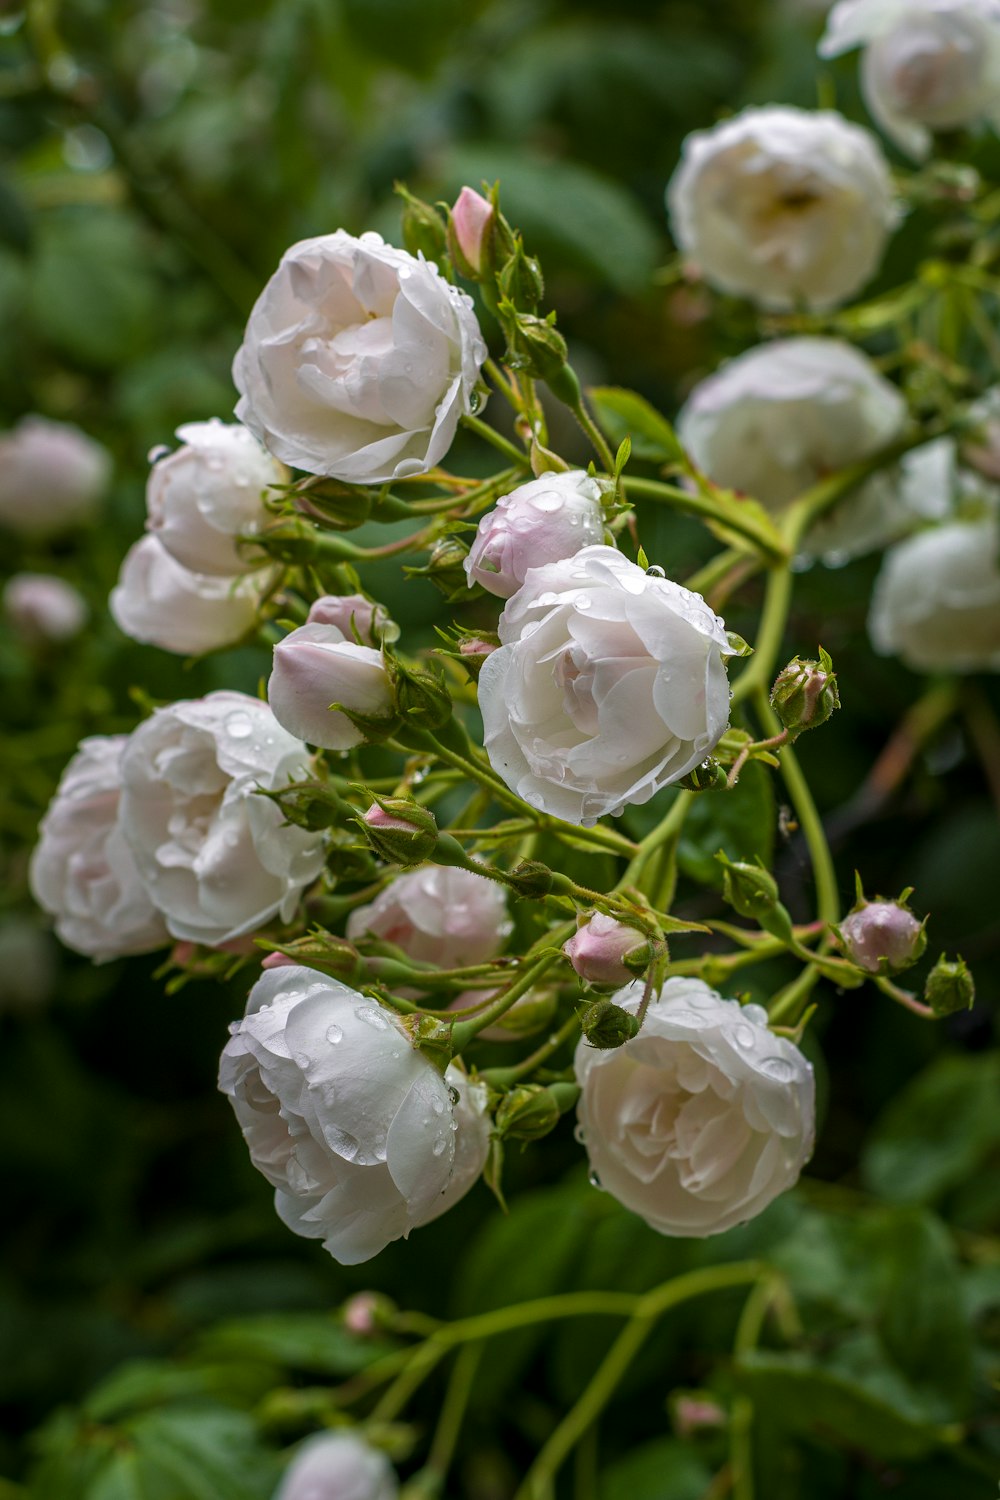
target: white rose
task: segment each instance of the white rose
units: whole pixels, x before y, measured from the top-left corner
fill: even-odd
[[[875,136],[831,111],[809,112],[789,107],[750,108],[714,128],[687,136],[682,160],[668,188],[668,206],[675,239],[709,283],[726,292],[744,296],[766,308],[791,309],[803,304],[816,311],[841,305],[859,291],[875,273],[897,214],[888,165]]]
[[[348,918],[347,935],[353,942],[367,934],[398,946],[415,961],[446,969],[478,965],[496,956],[511,929],[504,890],[499,884],[467,870],[428,866],[396,877],[369,905],[356,909]]]
[[[801,337],[761,345],[732,360],[694,389],[678,420],[678,434],[699,468],[716,484],[748,493],[776,512],[827,476],[876,454],[901,435],[907,421],[907,405],[898,390],[883,378],[865,354],[836,339]],[[818,523],[805,544],[809,552],[851,557],[872,550],[903,534],[918,519],[907,505],[897,469],[877,474]]]
[[[352,1431],[331,1431],[315,1435],[300,1445],[272,1500],[396,1500],[399,1488],[395,1472],[387,1456]]]
[[[832,9],[820,48],[821,56],[832,57],[859,46],[863,47],[862,90],[871,115],[901,149],[915,159],[925,159],[931,151],[933,132],[975,125],[984,121],[1000,127],[1000,0],[840,0]]]
[[[233,366],[233,380],[242,395],[235,412],[274,455],[298,469],[355,483],[378,484],[425,472],[442,460],[452,444],[460,417],[472,410],[474,389],[487,352],[470,298],[446,282],[435,266],[384,243],[379,235],[367,232],[359,239],[341,230],[291,246],[255,306]]]
[[[277,720],[291,733],[313,745],[344,751],[364,742],[364,736],[344,713],[330,709],[335,702],[359,714],[386,718],[392,711],[392,694],[381,652],[347,639],[337,625],[309,624],[292,631],[274,647],[272,672],[268,684],[268,699]]]
[[[253,628],[267,576],[253,573],[240,578],[214,577],[195,573],[178,563],[154,535],[146,535],[131,547],[123,560],[117,584],[109,598],[109,609],[120,630],[135,641],[181,655],[199,655],[236,643]]]
[[[875,586],[869,620],[869,634],[878,653],[897,656],[917,672],[1000,670],[1000,529],[995,518],[975,522],[954,522],[927,529],[899,544],[887,554]]]
[[[376,646],[385,641],[391,643],[399,638],[399,627],[390,618],[384,606],[360,594],[347,595],[324,595],[315,600],[309,608],[307,624],[333,625],[339,628],[345,640]]]
[[[19,573],[9,579],[3,590],[3,610],[10,623],[29,642],[61,642],[70,640],[80,634],[86,624],[89,612],[83,597],[74,586],[55,576],[31,573]]]
[[[106,450],[76,427],[33,415],[23,418],[13,430],[0,436],[0,525],[31,535],[42,535],[56,532],[91,520],[111,477],[111,458]]]
[[[564,561],[529,571],[524,587],[506,605],[498,625],[502,646],[483,661],[478,688],[488,759],[507,785],[531,805],[573,824],[591,825],[601,817],[649,800],[658,790],[689,773],[709,754],[729,724],[729,689],[724,657],[732,652],[723,624],[701,597],[664,578],[648,574],[611,547],[593,545]]]
[[[572,556],[584,546],[601,543],[604,536],[604,514],[598,482],[581,470],[548,474],[522,485],[498,500],[496,507],[482,518],[464,565],[470,586],[476,581],[491,593],[505,599],[511,597],[523,584],[528,570]]]
[[[658,1232],[675,1237],[702,1237],[719,1233],[756,1216],[796,1181],[812,1150],[814,1135],[814,1082],[812,1068],[794,1044],[769,1032],[764,1008],[723,999],[700,980],[672,978],[652,1002],[639,1035],[615,1050],[599,1051],[580,1041],[575,1056],[576,1077],[582,1091],[577,1111],[586,1151],[601,1186]],[[615,995],[615,1002],[634,1014],[642,1001],[643,985],[637,981]]]
[[[123,786],[120,821],[146,890],[164,915],[171,934],[179,939],[217,946],[252,931],[276,915],[289,921],[303,889],[319,875],[325,861],[322,837],[285,823],[280,806],[256,790],[280,788],[307,775],[310,762],[305,747],[281,728],[264,702],[237,692],[218,691],[202,699],[175,703],[157,711],[134,731],[122,762]]]
[[[119,821],[121,764],[127,736],[86,738],[66,768],[39,829],[39,838],[30,863],[30,885],[35,901],[55,918],[56,934],[69,947],[101,962],[125,954],[150,951],[168,941],[167,929],[141,883]]]
[[[147,485],[148,528],[176,560],[187,569],[199,574],[229,576],[247,572],[248,564],[236,539],[260,530],[268,516],[262,499],[267,488],[289,482],[289,471],[262,448],[247,428],[215,419],[184,425],[176,431],[183,446],[154,460]]]
[[[473,1184],[485,1164],[489,1135],[484,1088],[472,1084],[454,1064],[443,1075],[414,1047],[398,1015],[331,978],[300,966],[267,970],[251,991],[244,1020],[236,1025],[221,1057],[219,1084],[235,1110],[255,1165],[275,1188],[278,1216],[297,1234],[323,1240],[325,1248],[342,1264],[358,1264],[452,1206]]]

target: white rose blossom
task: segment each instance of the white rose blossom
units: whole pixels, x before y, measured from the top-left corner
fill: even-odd
[[[340,230],[291,246],[254,307],[233,366],[233,380],[242,395],[235,412],[275,456],[300,470],[360,484],[379,484],[428,471],[443,459],[454,439],[460,417],[473,410],[473,394],[487,353],[470,297],[447,283],[434,265],[388,245],[374,232],[356,238]]]
[[[358,714],[386,718],[392,711],[392,694],[381,652],[347,638],[337,625],[309,624],[292,631],[274,647],[272,672],[268,684],[268,699],[277,720],[291,733],[313,745],[343,751],[363,743],[364,736],[344,713],[330,708],[336,702]]]
[[[839,306],[861,289],[877,271],[889,233],[897,222],[897,210],[887,161],[874,135],[831,111],[810,112],[783,106],[750,108],[711,129],[693,133],[685,140],[682,160],[667,190],[672,230],[681,249],[710,284],[723,291],[745,297],[766,308],[789,310],[801,305],[818,311]]]
[[[0,435],[0,525],[28,535],[49,535],[91,521],[111,478],[111,459],[107,450],[76,427],[33,415],[23,418],[12,431]]]
[[[83,597],[75,587],[62,579],[47,574],[19,573],[9,579],[3,590],[3,609],[7,619],[27,642],[65,642],[78,636],[86,625],[89,612]]]
[[[1000,671],[1000,527],[995,517],[974,521],[955,521],[922,531],[888,551],[875,586],[869,620],[869,632],[876,650],[883,655],[898,656],[916,672]]]
[[[720,1233],[761,1213],[778,1195],[793,1186],[812,1151],[814,1135],[814,1082],[812,1069],[795,1044],[768,1031],[765,1009],[724,999],[698,979],[672,978],[653,999],[639,1035],[615,1050],[598,1051],[581,1039],[575,1055],[575,1072],[582,1092],[578,1107],[581,1134],[599,1185],[658,1232],[673,1237],[703,1237]],[[638,980],[616,994],[614,1002],[635,1014],[645,989]]]
[[[837,339],[798,337],[760,345],[731,360],[694,388],[678,420],[678,434],[697,466],[717,485],[744,491],[776,513],[825,477],[875,455],[903,434],[908,411],[901,393],[880,374],[868,356]],[[926,512],[912,508],[895,466],[876,474],[817,523],[806,542],[806,551],[847,558],[870,551],[906,533]]]
[[[450,1064],[444,1076],[414,1046],[398,1015],[331,978],[296,965],[268,970],[258,981],[221,1057],[219,1087],[229,1098],[244,1133],[254,1164],[276,1189],[275,1206],[284,1223],[301,1236],[322,1239],[326,1250],[343,1265],[365,1262],[390,1243],[444,1213],[471,1188],[485,1164],[489,1137],[485,1089],[470,1082],[459,1068]]]
[[[109,609],[120,630],[133,640],[181,655],[199,655],[234,644],[252,629],[270,575],[253,573],[238,578],[211,576],[191,572],[170,554],[155,535],[146,535],[131,547],[123,560],[117,584],[109,596]]]
[[[658,790],[688,774],[709,754],[729,724],[729,689],[724,657],[733,653],[722,622],[701,598],[668,579],[648,574],[610,546],[592,546],[561,562],[529,571],[524,587],[506,604],[499,623],[501,646],[483,661],[478,686],[487,755],[504,782],[532,806],[570,823],[591,825],[603,816],[649,800]]]
[[[197,700],[178,702],[158,710],[134,731],[123,758],[120,822],[145,889],[162,913],[173,937],[216,947],[252,931],[277,915],[285,922],[291,918],[303,889],[318,876],[324,865],[323,837],[288,824],[278,804],[257,791],[281,788],[308,775],[310,763],[306,748],[279,725],[265,703],[239,692],[219,691]]]
[[[286,467],[267,453],[245,427],[214,420],[185,424],[176,431],[182,446],[154,459],[147,485],[148,528],[184,568],[203,575],[230,577],[248,571],[248,561],[241,550],[238,537],[259,531],[268,517],[262,498],[269,487],[287,483],[291,477]]]
[[[495,508],[482,517],[464,565],[470,586],[476,581],[492,594],[509,599],[523,584],[528,570],[572,556],[584,546],[602,543],[604,536],[604,514],[599,483],[582,470],[557,473],[547,473],[500,498]]]
[[[387,1456],[353,1431],[330,1431],[317,1434],[299,1446],[272,1500],[396,1500],[399,1488],[395,1472]]]
[[[85,738],[65,769],[56,792],[42,820],[30,867],[30,884],[34,900],[55,919],[56,933],[67,947],[100,961],[154,949],[168,942],[168,930],[142,884],[120,822],[121,763],[127,736]]]
[[[428,866],[398,876],[370,904],[356,909],[348,918],[347,936],[353,941],[368,935],[396,945],[417,962],[432,964],[443,970],[485,963],[498,953],[511,929],[504,890],[499,884],[465,869]]]
[[[934,133],[987,123],[1000,128],[1000,0],[841,0],[832,8],[819,52],[823,57],[834,57],[856,47],[864,48],[861,71],[862,92],[873,118],[902,151],[920,161],[930,154]]]

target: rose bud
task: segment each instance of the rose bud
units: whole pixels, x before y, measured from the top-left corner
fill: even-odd
[[[390,1299],[375,1291],[363,1291],[349,1298],[345,1303],[342,1310],[342,1320],[346,1329],[353,1334],[360,1337],[370,1336],[389,1321],[396,1312],[396,1308]]]
[[[793,739],[806,730],[817,728],[826,722],[841,705],[836,675],[832,669],[832,660],[821,647],[819,662],[795,657],[778,675],[771,692],[770,703],[783,726]]]
[[[390,619],[385,607],[360,594],[342,595],[325,595],[316,600],[309,609],[307,624],[331,625],[339,628],[345,640],[376,647],[384,641],[391,642],[399,638],[399,628]]]
[[[581,1028],[587,1043],[593,1048],[599,1050],[610,1050],[620,1047],[637,1035],[640,1029],[637,1017],[610,1000],[603,999],[588,1007],[581,1018]]]
[[[22,573],[11,577],[3,591],[3,607],[7,620],[28,644],[67,641],[80,634],[87,621],[88,609],[78,590],[60,578],[42,574]]]
[[[459,653],[465,658],[482,661],[495,650],[498,649],[498,643],[489,641],[476,637],[471,637],[462,641],[459,646]]]
[[[0,435],[0,525],[28,535],[49,535],[90,521],[111,476],[111,458],[105,449],[74,426],[28,415],[10,432]]]
[[[561,1111],[557,1099],[551,1090],[535,1083],[518,1086],[505,1095],[496,1112],[496,1128],[501,1139],[510,1138],[527,1141],[540,1139],[549,1134],[559,1122]]]
[[[310,624],[296,629],[274,647],[272,672],[268,685],[268,699],[276,718],[289,732],[311,744],[334,750],[347,750],[363,742],[365,737],[345,713],[331,707],[334,703],[362,717],[389,718],[392,710],[392,696],[381,652],[346,640],[338,626]]]
[[[430,857],[438,843],[439,831],[433,814],[410,798],[378,799],[368,810],[360,821],[367,839],[375,853],[384,861],[406,867],[420,865]]]
[[[488,271],[495,215],[495,209],[491,202],[466,185],[462,190],[449,216],[449,244],[452,256],[460,273],[470,279],[478,280]]]
[[[482,518],[464,565],[470,588],[476,582],[493,594],[507,600],[523,586],[528,570],[574,556],[584,546],[601,543],[604,535],[604,514],[599,483],[581,470],[548,474],[522,485],[499,500],[495,508]]]
[[[280,952],[275,951],[265,956],[261,963],[262,970],[269,970],[284,967],[293,967],[297,966],[297,960],[290,956]]]
[[[370,1445],[360,1436],[348,1430],[318,1434],[301,1445],[272,1500],[355,1500],[396,1500],[399,1488],[395,1473],[387,1456]]]
[[[681,1439],[689,1439],[704,1431],[716,1431],[725,1427],[727,1419],[725,1411],[710,1393],[690,1392],[677,1392],[669,1402],[675,1432]]]
[[[975,986],[973,978],[964,961],[960,957],[951,963],[942,955],[928,977],[925,987],[924,996],[926,1002],[939,1018],[958,1012],[971,1009],[975,1000]]]
[[[839,934],[846,955],[860,968],[870,973],[897,973],[911,966],[921,955],[926,945],[924,926],[903,903],[878,899],[871,903],[863,901],[840,923]]]
[[[649,945],[638,930],[619,922],[598,911],[562,947],[578,976],[591,984],[618,987],[628,983],[648,966],[651,957]]]

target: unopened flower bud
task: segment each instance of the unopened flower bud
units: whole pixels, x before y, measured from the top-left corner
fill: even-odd
[[[726,1412],[709,1392],[676,1392],[669,1402],[675,1431],[680,1438],[688,1439],[704,1431],[716,1431],[726,1426]]]
[[[413,195],[398,183],[395,190],[404,200],[402,219],[402,235],[405,248],[413,257],[422,255],[425,259],[436,263],[442,259],[447,247],[447,227],[444,217],[436,208]]]
[[[925,1000],[937,1016],[942,1017],[958,1012],[971,1009],[975,1000],[975,986],[973,978],[964,961],[959,957],[953,962],[948,960],[942,955],[927,978],[924,994]]]
[[[425,668],[407,667],[397,657],[389,655],[387,663],[395,710],[405,723],[415,728],[434,730],[446,724],[452,715],[452,703],[439,662],[431,657]]]
[[[466,577],[465,562],[469,549],[455,537],[446,537],[439,541],[433,548],[425,565],[418,567],[404,567],[406,577],[424,577],[443,595],[448,602],[458,602],[467,599],[468,583]]]
[[[396,1309],[390,1299],[374,1291],[363,1291],[352,1296],[344,1303],[341,1314],[344,1327],[353,1334],[359,1337],[369,1337],[375,1333],[390,1320]]]
[[[327,625],[307,625],[293,631],[274,647],[273,670],[268,685],[268,701],[278,722],[291,733],[311,744],[334,750],[347,750],[363,742],[373,721],[389,721],[392,713],[392,697],[383,657],[377,650],[345,641],[339,627]]]
[[[280,952],[275,951],[265,956],[261,964],[262,970],[268,970],[276,968],[297,966],[298,960]],[[175,962],[177,962],[175,949]]]
[[[496,213],[493,203],[466,185],[462,190],[451,211],[448,224],[448,244],[452,258],[459,273],[469,279],[478,280],[491,271],[491,250]]]
[[[701,792],[726,789],[728,783],[727,772],[719,762],[713,759],[708,759],[678,782],[679,787],[686,790]]]
[[[384,641],[391,643],[399,637],[399,627],[392,622],[384,606],[359,594],[346,595],[325,595],[316,600],[309,609],[307,624],[335,625],[347,640],[356,640],[359,644],[377,647]]]
[[[821,647],[819,663],[796,657],[784,668],[775,681],[770,698],[771,705],[785,729],[794,737],[806,730],[815,728],[826,722],[841,705],[837,680],[829,655]]]
[[[650,947],[640,932],[598,911],[562,947],[579,977],[592,984],[619,988],[628,983],[648,966],[652,955]]]
[[[80,633],[87,621],[88,609],[78,590],[60,578],[42,574],[22,573],[11,577],[3,591],[3,609],[7,619],[24,641],[31,645],[68,641]]]
[[[369,489],[330,478],[312,479],[298,491],[300,502],[306,512],[317,512],[330,528],[340,531],[356,529],[369,519],[377,493]]]
[[[459,652],[463,658],[483,660],[497,648],[497,644],[477,637],[471,637],[462,641],[459,646]]]
[[[496,1113],[496,1127],[501,1138],[510,1138],[528,1141],[539,1139],[549,1134],[559,1122],[561,1110],[548,1088],[530,1084],[517,1087],[505,1096]]]
[[[581,1027],[587,1042],[593,1047],[600,1050],[609,1050],[620,1047],[637,1035],[641,1027],[637,1017],[609,1000],[601,1000],[588,1007],[581,1017]]]
[[[785,941],[792,936],[792,923],[787,911],[780,901],[777,881],[762,865],[740,862],[732,863],[721,850],[716,856],[723,867],[723,894],[726,901],[739,914],[758,923],[765,930]]]
[[[897,973],[909,967],[919,959],[926,945],[924,926],[902,902],[879,900],[872,902],[862,902],[840,924],[839,933],[846,955],[859,967],[870,973]]]
[[[544,293],[544,281],[539,261],[525,254],[522,242],[518,240],[512,253],[499,273],[498,284],[502,295],[521,311],[536,312]]]
[[[368,810],[361,821],[366,838],[377,855],[386,862],[408,867],[424,863],[431,855],[438,841],[438,827],[433,814],[412,799],[396,798],[378,798]]]
[[[499,314],[508,342],[508,364],[532,377],[541,379],[552,385],[560,382],[567,367],[568,351],[566,342],[555,326],[553,314],[545,318],[518,311],[511,301],[506,300],[500,304]]]

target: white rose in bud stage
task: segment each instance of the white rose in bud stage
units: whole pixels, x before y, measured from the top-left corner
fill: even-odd
[[[119,819],[123,753],[127,744],[127,736],[85,738],[65,770],[40,827],[30,866],[30,883],[33,897],[55,920],[56,933],[65,945],[98,961],[157,948],[168,941],[168,930],[141,882]]]
[[[89,610],[79,591],[70,584],[55,576],[22,572],[10,578],[3,590],[3,610],[9,622],[25,640],[31,643],[68,641],[79,635],[87,622]]]
[[[147,892],[163,914],[171,934],[179,939],[216,947],[252,931],[274,917],[290,920],[304,887],[317,878],[324,865],[323,836],[287,824],[279,805],[257,791],[281,788],[308,775],[311,763],[305,746],[284,731],[265,703],[238,692],[218,691],[202,699],[178,702],[158,710],[134,731],[122,761],[121,825]]]
[[[888,551],[875,587],[869,619],[869,633],[876,650],[882,655],[899,657],[917,672],[1000,671],[1000,530],[996,518],[972,522],[956,521],[922,531]]]
[[[672,230],[680,248],[711,285],[771,309],[789,310],[801,305],[817,311],[839,306],[860,290],[878,269],[889,233],[898,220],[889,166],[874,135],[831,111],[810,112],[782,106],[748,109],[710,130],[695,132],[684,143],[683,159],[667,189]]]
[[[859,46],[864,48],[861,74],[862,92],[873,118],[905,153],[920,161],[930,155],[933,133],[988,123],[1000,127],[1000,0],[841,0],[831,10],[819,53],[828,59]]]
[[[576,1078],[582,1090],[577,1112],[587,1153],[601,1186],[658,1232],[674,1237],[704,1237],[725,1231],[761,1213],[776,1197],[794,1185],[812,1150],[814,1135],[814,1082],[812,1068],[794,1044],[769,1032],[764,1008],[723,999],[699,979],[669,979],[650,1006],[639,1034],[619,1048],[602,1052],[581,1041],[575,1055]],[[643,997],[643,983],[635,982],[614,997],[616,1003],[635,1014]]]
[[[581,470],[548,474],[523,485],[498,500],[496,507],[481,519],[464,566],[471,587],[476,581],[491,593],[505,599],[511,597],[523,585],[528,570],[572,556],[583,547],[604,541],[604,514],[599,483]]]
[[[588,826],[630,804],[641,804],[700,765],[724,733],[729,721],[729,688],[724,658],[732,652],[723,623],[701,598],[669,580],[648,574],[610,546],[593,546],[564,561],[529,571],[524,587],[506,605],[499,623],[501,646],[482,663],[478,687],[487,754],[494,769],[512,790],[533,806],[564,821]]]
[[[347,935],[351,942],[368,935],[399,946],[411,959],[443,969],[461,968],[485,963],[497,954],[513,927],[508,916],[504,888],[497,883],[468,870],[429,866],[396,877],[369,905],[355,909],[348,918]]]
[[[359,484],[379,484],[425,472],[443,460],[454,439],[460,417],[473,410],[473,394],[487,353],[470,297],[446,282],[435,266],[386,244],[373,232],[356,238],[340,230],[291,246],[255,306],[233,366],[233,380],[242,395],[235,412],[275,456],[298,469]]]
[[[12,430],[0,436],[0,525],[31,536],[52,534],[92,520],[111,478],[111,457],[103,447],[74,426],[28,415]]]
[[[268,487],[287,483],[291,477],[287,469],[262,448],[251,432],[237,424],[227,425],[214,419],[185,425],[176,431],[182,446],[154,460],[147,486],[148,527],[171,555],[188,570],[205,575],[230,577],[248,571],[248,562],[238,543],[238,537],[258,531],[269,517],[262,499]]]
[[[367,1443],[359,1434],[349,1431],[319,1433],[300,1445],[272,1500],[396,1500],[399,1488],[395,1472],[387,1456]]]
[[[746,492],[776,513],[825,477],[875,455],[901,435],[907,422],[907,405],[898,390],[884,379],[867,356],[837,339],[801,337],[760,345],[730,361],[694,389],[678,420],[678,434],[697,466],[717,485]],[[845,558],[868,552],[906,533],[928,510],[914,508],[896,467],[876,474],[817,523],[806,542],[807,552]]]
[[[131,547],[122,563],[117,584],[109,598],[109,611],[121,631],[132,640],[181,655],[201,655],[236,643],[252,629],[268,577],[258,573],[236,578],[215,577],[194,573],[177,562],[154,535],[146,535]]]
[[[315,746],[342,751],[363,743],[364,736],[343,712],[330,709],[334,702],[365,716],[386,717],[392,712],[392,693],[381,652],[346,638],[337,625],[308,624],[293,631],[274,647],[272,672],[268,684],[268,700],[276,718],[289,732]]]
[[[398,1015],[336,981],[306,967],[283,967],[267,971],[252,989],[244,1019],[235,1026],[221,1057],[219,1088],[230,1098],[256,1166],[276,1189],[275,1210],[294,1233],[323,1240],[325,1248],[342,1264],[358,1264],[450,1208],[473,1184],[485,1164],[489,1136],[485,1089],[473,1084],[452,1064],[443,1075],[414,1047]]]
[[[393,642],[399,638],[399,628],[390,618],[384,606],[359,594],[342,596],[332,595],[321,596],[310,607],[306,623],[336,626],[347,641],[358,640],[362,645],[377,646],[384,641]]]

